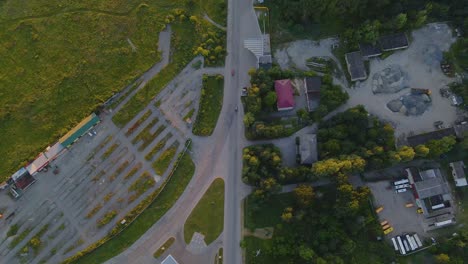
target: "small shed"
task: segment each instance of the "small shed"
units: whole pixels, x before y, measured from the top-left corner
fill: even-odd
[[[83,135],[94,126],[100,122],[100,121],[99,117],[95,114],[94,113],[84,119],[76,126],[61,138],[59,140],[59,144],[60,142],[63,147],[68,147],[81,137]]]
[[[171,256],[173,255],[169,255],[160,263],[163,264],[178,264],[178,262],[174,259],[175,258]]]
[[[284,79],[282,80],[276,80],[275,83],[275,89],[277,97],[277,105],[278,111],[282,111],[291,110],[293,109],[295,105],[293,93],[293,90],[291,82],[289,79]]]
[[[307,103],[308,110],[309,112],[314,110],[318,108],[320,99],[321,79],[322,78],[318,76],[315,76],[311,77],[306,77],[304,80],[304,84],[305,92]]]
[[[43,154],[45,153],[40,153],[33,162],[29,164],[26,168],[28,170],[29,174],[34,175],[44,167],[48,165],[49,161],[45,155]]]
[[[452,175],[454,179],[456,187],[457,186],[458,187],[467,186],[468,185],[465,173],[465,168],[466,168],[463,161],[456,161],[458,162],[453,162],[449,164],[452,170]]]
[[[44,153],[44,154],[47,158],[49,161],[49,162],[57,158],[65,149],[60,142],[58,142],[52,146],[49,146]]]
[[[315,134],[304,134],[300,136],[300,144],[299,149],[301,157],[301,164],[304,164],[309,165],[317,161],[317,139]]]
[[[351,78],[351,81],[355,81],[364,80],[367,78],[367,75],[365,67],[363,58],[360,51],[355,51],[357,52],[352,52],[345,54],[345,59],[347,64],[347,68]]]

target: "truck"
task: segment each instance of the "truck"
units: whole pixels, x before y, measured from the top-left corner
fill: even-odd
[[[426,95],[430,96],[431,94],[431,90],[422,88],[411,88],[411,94],[416,95],[426,94]]]
[[[400,251],[401,254],[404,255],[406,254],[406,250],[405,249],[402,241],[400,236],[397,236],[397,240],[399,245]]]

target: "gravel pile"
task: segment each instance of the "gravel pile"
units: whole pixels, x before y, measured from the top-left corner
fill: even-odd
[[[422,115],[431,105],[431,98],[427,95],[423,94],[419,95],[408,94],[403,96],[398,99],[395,99],[387,103],[387,107],[393,112],[399,112],[408,116],[415,116]]]
[[[409,87],[408,82],[408,77],[406,73],[402,71],[400,65],[392,64],[387,67],[379,72],[375,73],[372,78],[372,89],[373,93],[396,93],[401,90]]]

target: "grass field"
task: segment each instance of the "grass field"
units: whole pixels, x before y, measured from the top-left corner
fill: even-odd
[[[294,199],[292,193],[285,193],[281,194],[275,195],[265,203],[265,205],[255,210],[250,209],[255,207],[252,200],[247,197],[245,205],[245,211],[244,215],[245,227],[251,229],[252,231],[256,228],[273,227],[277,224],[282,222],[280,217],[284,209],[292,203]]]
[[[200,5],[202,9],[212,20],[221,25],[226,26],[227,18],[227,0],[200,0]]]
[[[190,243],[192,237],[195,231],[201,233],[205,236],[205,241],[208,245],[212,242],[219,236],[223,229],[224,217],[224,180],[220,178],[215,179],[191,213],[184,225],[184,237],[186,244]]]
[[[184,0],[136,1],[116,0],[63,1],[53,0],[45,2],[38,0],[0,0],[0,73],[0,132],[0,156],[4,157],[0,166],[0,182],[4,180],[84,118],[114,94],[130,84],[144,72],[160,60],[157,44],[159,33],[165,26],[167,15],[173,14],[176,8],[190,9],[190,15],[198,15],[201,25],[197,27],[186,18],[181,22],[177,19],[172,22],[171,63],[151,82],[142,89],[119,113],[114,119],[119,126],[128,123],[194,56],[193,51],[202,41],[203,34],[217,29],[200,18],[203,12],[197,1],[189,8]],[[136,46],[134,50],[129,42]]]
[[[165,17],[172,9],[181,5],[181,1],[152,1],[150,5],[140,5],[143,1],[98,1],[59,1],[55,0],[46,2],[37,0],[26,1],[9,0],[0,2],[0,70],[2,74],[0,80],[0,148],[0,154],[3,158],[0,167],[0,181],[4,179],[44,148],[55,141],[117,91],[122,89],[154,64],[160,60],[160,55],[157,51],[158,33],[162,29]],[[128,38],[138,49],[134,52],[128,42]]]
[[[207,136],[211,135],[216,126],[220,112],[222,108],[223,96],[223,89],[224,79],[222,75],[218,75],[214,76],[204,75],[203,78],[203,86],[201,94],[200,105],[196,120],[193,126],[193,134],[201,136]]]
[[[188,154],[182,155],[182,157],[178,167],[164,188],[157,197],[145,211],[141,215],[137,217],[135,221],[118,235],[95,250],[72,263],[102,263],[122,252],[129,247],[155,223],[170,209],[179,198],[185,189],[192,177],[195,170],[195,166]]]

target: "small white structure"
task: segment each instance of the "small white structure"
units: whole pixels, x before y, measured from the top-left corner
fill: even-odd
[[[468,185],[464,169],[466,168],[463,161],[456,161],[458,162],[453,162],[448,165],[452,168],[452,173],[455,183],[455,184],[457,187],[466,186]]]
[[[170,255],[169,255],[160,263],[163,264],[180,264]]]

